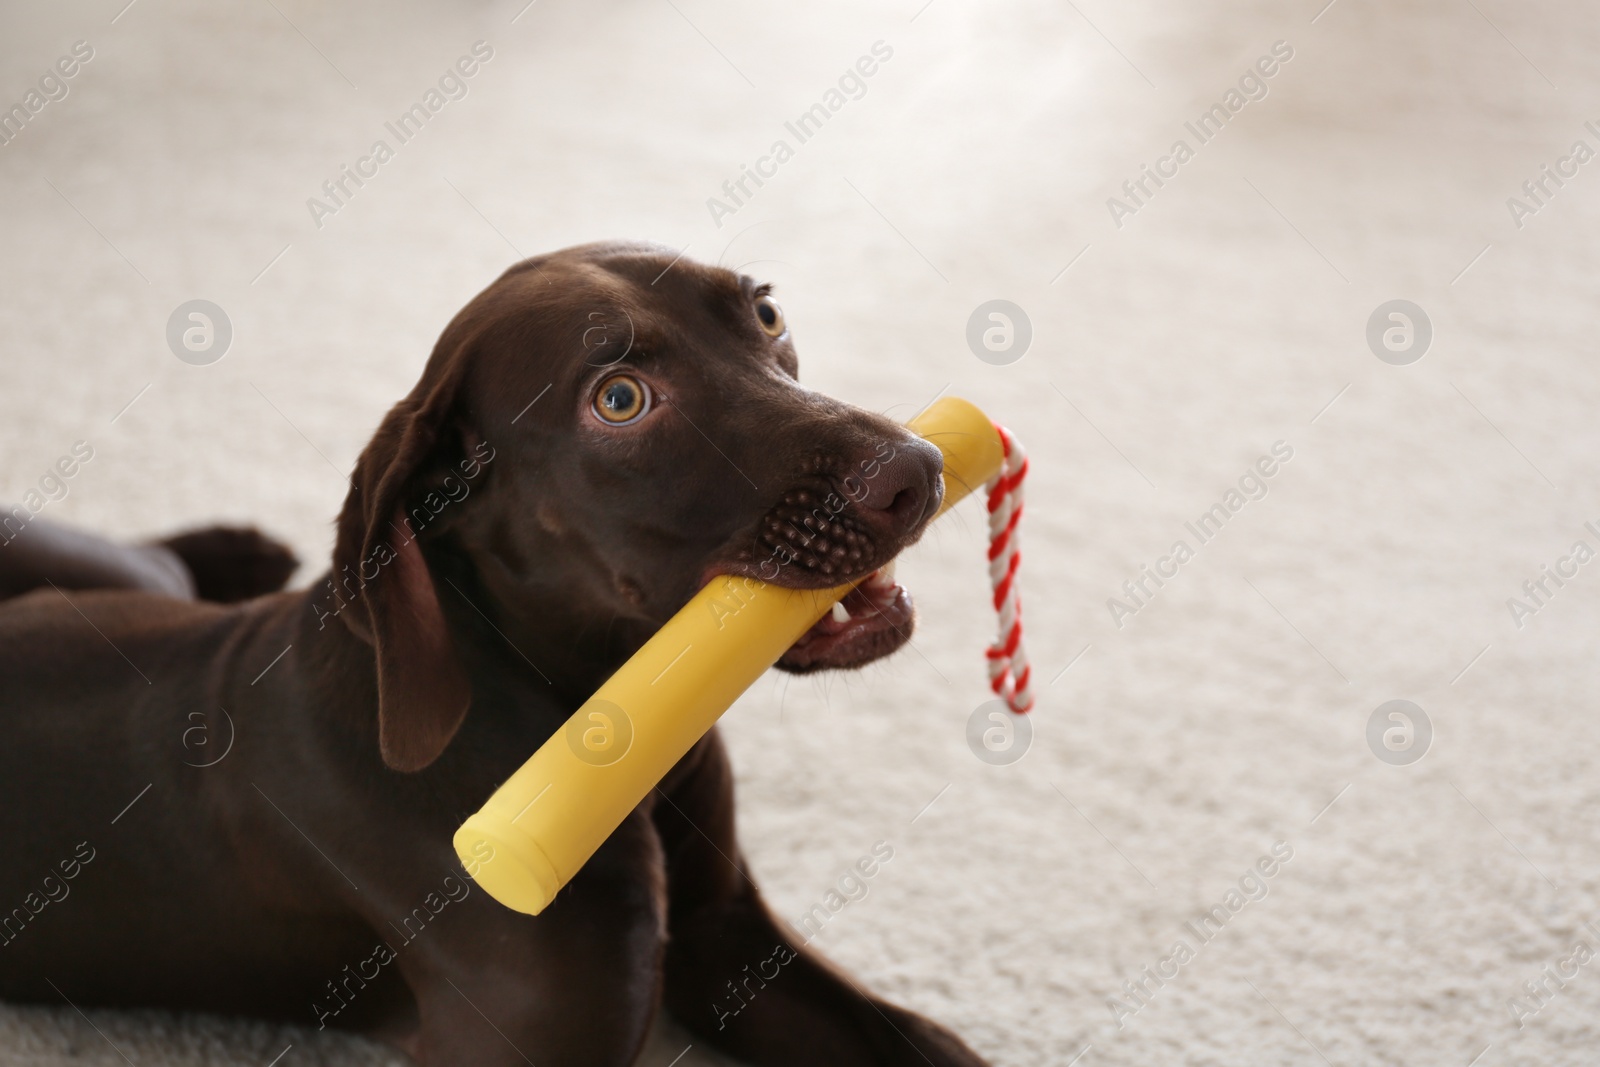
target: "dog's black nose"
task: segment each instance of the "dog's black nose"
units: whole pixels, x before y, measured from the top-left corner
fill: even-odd
[[[904,438],[878,444],[871,455],[858,462],[852,477],[846,481],[847,494],[856,502],[865,518],[891,536],[906,536],[915,532],[936,513],[943,496],[942,474],[943,460],[939,448],[908,433]]]

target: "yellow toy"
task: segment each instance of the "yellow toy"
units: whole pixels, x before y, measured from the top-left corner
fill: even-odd
[[[607,681],[457,831],[452,841],[468,873],[495,899],[517,911],[538,915],[636,806],[749,686],[856,584],[821,590],[790,590],[750,578],[722,576],[701,590]],[[1019,450],[978,408],[962,399],[946,398],[932,405],[908,426],[940,448],[945,459],[943,514],[975,487],[992,481],[1018,488],[1024,468]],[[1011,583],[1016,556],[1013,533],[1020,507],[998,490],[990,499],[991,527],[998,532],[989,557],[1002,621],[1001,640],[990,652],[993,688],[1018,711],[1028,710],[1027,670],[1016,644],[1020,633]],[[1015,655],[1016,679],[996,675],[996,661],[1009,667]]]

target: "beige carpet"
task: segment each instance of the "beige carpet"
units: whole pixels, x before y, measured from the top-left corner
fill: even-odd
[[[982,522],[970,504],[904,562],[923,617],[915,648],[856,677],[762,680],[725,720],[740,774],[742,830],[757,873],[784,914],[799,917],[879,840],[895,857],[824,929],[819,943],[878,990],[950,1023],[997,1065],[1581,1065],[1600,1050],[1600,964],[1567,962],[1600,924],[1595,657],[1600,565],[1571,559],[1574,541],[1600,548],[1595,328],[1600,167],[1572,145],[1600,151],[1596,12],[1577,0],[1291,0],[747,5],[704,0],[437,4],[95,0],[0,11],[0,105],[19,100],[81,39],[94,53],[1,151],[0,502],[19,500],[78,439],[95,453],[45,514],[132,537],[217,518],[256,520],[324,559],[346,471],[385,407],[406,391],[451,312],[517,256],[607,236],[653,238],[776,281],[813,386],[906,416],[942,390],[977,400],[1019,432],[1034,456],[1024,589],[1040,694],[1032,751],[1010,767],[981,763],[965,743],[967,719],[984,698]],[[0,1061],[9,1064],[268,1064],[379,1064],[388,1054],[363,1043],[216,1019],[79,1013],[61,1006],[0,1009]],[[207,367],[179,362],[163,336],[172,309],[196,297],[220,304],[234,327],[227,357]],[[967,317],[994,297],[1025,308],[1034,338],[1022,360],[996,367],[968,350]],[[1375,708],[1400,697],[1424,708],[1434,736],[1420,763],[1383,763],[1365,738]],[[1433,334],[1421,361],[1391,366],[1368,348],[1368,317],[1395,298],[1421,305]],[[385,130],[481,39],[492,53],[406,144]],[[306,206],[344,166],[377,169],[332,215]],[[772,176],[714,216],[706,201],[758,164]],[[840,106],[804,144],[783,124],[830,100]],[[691,1042],[666,1026],[647,1062],[666,1065]],[[1186,526],[1220,502],[1228,522],[1203,544]],[[1530,599],[1521,588],[1546,566],[1576,573]],[[1260,481],[1245,476],[1279,440],[1293,455]],[[1187,128],[1217,103],[1228,125],[1205,140]],[[1228,921],[1205,942],[1188,925],[1215,906]],[[1177,574],[1127,597],[1143,565]],[[881,41],[871,78],[839,80]],[[381,137],[394,158],[361,164]]]

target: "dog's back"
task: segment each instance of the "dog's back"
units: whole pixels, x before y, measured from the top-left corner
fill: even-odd
[[[251,847],[242,829],[273,809],[240,810],[241,790],[251,790],[250,736],[275,727],[267,710],[281,694],[263,678],[256,701],[238,699],[250,687],[249,669],[288,625],[299,598],[289,594],[234,607],[128,591],[59,591],[46,588],[0,604],[0,801],[0,998],[60,1001],[51,982],[90,1002],[132,1005],[182,1003],[224,1011],[260,1011],[305,1019],[305,994],[274,1004],[271,991],[299,987],[296,975],[337,973],[339,962],[370,950],[371,932],[342,914],[319,919],[297,912],[268,855]],[[127,962],[114,973],[93,963],[109,955]],[[316,911],[316,896],[305,894],[304,909]],[[241,973],[255,976],[247,988],[236,980]]]

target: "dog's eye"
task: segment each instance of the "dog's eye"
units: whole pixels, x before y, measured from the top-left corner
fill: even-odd
[[[593,410],[601,420],[611,425],[620,425],[632,422],[642,416],[650,406],[650,395],[647,385],[630,375],[614,375],[601,383],[595,395]]]
[[[782,310],[776,301],[766,294],[757,299],[755,307],[757,316],[764,331],[770,336],[775,338],[780,336],[787,330]]]

